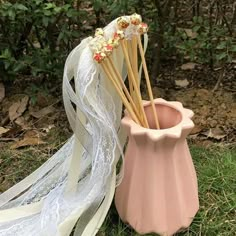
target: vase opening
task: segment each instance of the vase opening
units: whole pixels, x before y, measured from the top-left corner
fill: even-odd
[[[167,129],[173,127],[177,125],[181,122],[182,118],[182,116],[181,112],[174,108],[170,106],[162,104],[155,104],[156,109],[160,126],[160,129]],[[144,109],[146,114],[150,129],[156,129],[156,127],[152,110],[151,105],[148,105],[144,107]]]

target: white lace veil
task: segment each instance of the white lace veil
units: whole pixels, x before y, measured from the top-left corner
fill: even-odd
[[[70,54],[65,63],[63,83],[63,96],[66,113],[74,134],[60,150],[38,169],[19,183],[0,195],[0,236],[69,236],[75,226],[74,235],[90,236],[96,234],[106,215],[112,201],[116,183],[116,164],[123,151],[123,147],[126,137],[120,126],[122,111],[122,103],[114,88],[93,58],[89,45],[91,37],[87,37]],[[126,72],[122,51],[120,47],[112,53],[115,65],[125,80]],[[105,36],[110,38],[116,30],[116,19],[104,28]]]

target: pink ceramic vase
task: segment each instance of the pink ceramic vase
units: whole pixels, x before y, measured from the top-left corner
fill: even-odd
[[[121,183],[116,189],[115,204],[121,219],[132,226],[138,233],[142,234],[154,232],[163,235],[171,235],[189,226],[198,210],[199,206],[197,180],[196,174],[192,160],[186,140],[186,137],[190,132],[194,125],[191,119],[193,115],[192,111],[184,108],[180,102],[168,102],[162,99],[156,99],[155,104],[157,111],[161,130],[152,129],[155,125],[150,102],[144,102],[145,111],[150,127],[150,129],[144,128],[135,123],[127,114],[122,120],[122,124],[127,131],[129,140],[125,156],[124,177]]]

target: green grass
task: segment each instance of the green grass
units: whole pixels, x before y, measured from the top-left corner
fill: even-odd
[[[199,185],[200,209],[193,222],[190,228],[183,232],[175,235],[182,236],[232,236],[236,235],[236,148],[232,149],[222,148],[217,147],[211,148],[192,146],[191,151],[194,162],[197,172]],[[4,191],[11,186],[29,174],[40,165],[58,149],[62,142],[55,142],[55,137],[59,135],[52,132],[52,139],[54,139],[54,143],[49,139],[50,147],[49,145],[25,148],[17,150],[11,150],[7,147],[1,149],[0,158],[0,192]],[[97,236],[139,236],[127,225],[122,223],[118,216],[113,204],[103,225]]]
[[[63,136],[60,129],[52,129],[48,134],[46,139],[43,140],[47,143],[44,145],[26,147],[18,149],[10,149],[12,143],[1,143],[0,150],[0,193],[5,191],[12,186],[24,178],[35,170],[39,167],[60,148],[67,138],[67,137]]]
[[[7,147],[6,147],[1,150],[0,159],[1,164],[0,167],[0,192],[4,192],[5,191],[13,185],[15,184],[31,173],[36,169],[44,162],[47,160],[48,156],[45,152],[39,150],[33,147],[28,148],[19,150],[11,150],[7,144]]]
[[[207,149],[203,147],[192,146],[191,151],[198,177],[200,204],[200,209],[190,227],[185,231],[175,235],[182,236],[232,236],[236,235],[236,148],[231,150],[223,148],[209,148]],[[101,236],[137,236],[140,235],[136,233],[127,225],[122,223],[119,218],[113,204],[110,212],[105,221],[98,235]],[[157,234],[148,234],[152,236]]]

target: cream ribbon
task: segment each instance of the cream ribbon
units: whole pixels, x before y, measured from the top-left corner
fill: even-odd
[[[108,190],[104,199],[102,203],[92,218],[87,225],[82,235],[83,236],[92,236],[96,234],[103,222],[110,207],[114,195],[116,183],[116,166],[114,166],[112,176],[110,181]],[[55,164],[55,158],[52,157],[39,168],[23,180],[5,192],[0,195],[0,207],[16,196],[20,194],[23,190],[29,188],[37,179],[39,174],[47,173]],[[41,201],[27,205],[8,209],[4,210],[0,210],[0,223],[8,222],[14,220],[36,214],[40,213],[43,205],[43,199]],[[81,159],[83,150],[83,146],[75,136],[74,148],[70,165],[70,170],[68,176],[69,180],[67,188],[71,191],[75,191],[77,184],[77,182],[82,170],[77,168],[81,166]],[[85,207],[78,212],[74,213],[72,212],[59,226],[59,230],[60,236],[69,236],[73,228],[77,221],[86,209]],[[121,128],[118,134],[122,148],[126,140],[126,135],[123,129]],[[148,40],[146,33],[144,36],[144,50],[146,51]],[[86,121],[82,115],[78,114],[81,122],[84,126]],[[116,152],[116,160],[119,159],[119,149]],[[140,67],[139,74],[141,78],[142,64]],[[76,233],[79,229],[76,227],[75,231],[75,235],[78,236]],[[42,172],[43,167],[46,169]]]

